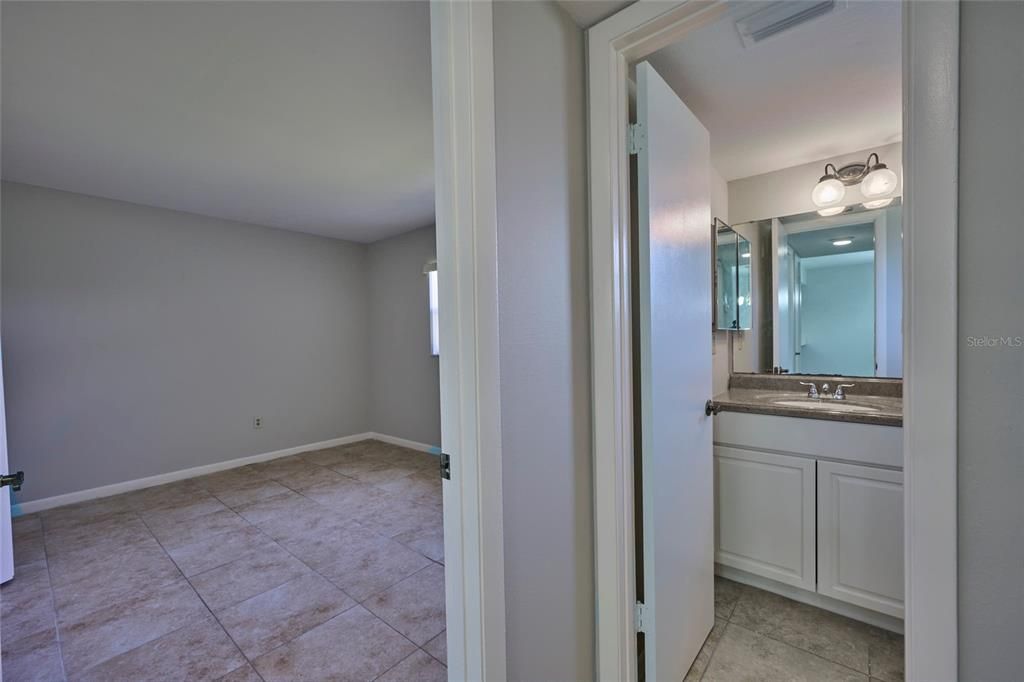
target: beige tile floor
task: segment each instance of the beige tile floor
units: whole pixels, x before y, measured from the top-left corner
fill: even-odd
[[[835,681],[864,682],[903,682],[903,638],[898,635],[764,591],[716,577],[715,592],[715,625],[684,682],[700,680],[707,682]]]
[[[311,452],[15,519],[16,577],[0,590],[4,680],[11,682],[30,680],[221,680],[235,682],[294,680],[442,680],[446,679],[443,545],[440,483],[436,457],[374,441]]]

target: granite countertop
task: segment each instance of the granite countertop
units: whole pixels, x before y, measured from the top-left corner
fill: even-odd
[[[786,375],[779,377],[772,375],[736,375],[731,376],[729,390],[714,397],[714,401],[722,411],[728,411],[893,426],[902,426],[902,382],[897,379],[879,379]],[[853,388],[847,389],[847,400],[835,401],[830,397],[808,399],[806,387],[799,385],[798,381],[814,381],[820,387],[827,381],[833,388],[840,383],[856,384]]]

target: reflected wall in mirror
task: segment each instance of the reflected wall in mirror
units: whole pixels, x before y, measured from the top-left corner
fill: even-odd
[[[714,256],[713,289],[715,297],[715,312],[714,327],[719,330],[750,330],[752,322],[751,299],[751,256],[750,242],[731,227],[716,217],[713,223],[715,252]]]
[[[753,280],[757,285],[752,295],[754,316],[764,321],[749,332],[737,334],[733,341],[733,369],[737,372],[775,372],[856,376],[902,377],[902,247],[901,206],[898,199],[884,209],[851,209],[837,216],[823,217],[813,212],[736,225],[735,232],[755,236],[750,242],[757,257],[751,257]],[[768,248],[758,249],[757,244],[768,242]]]

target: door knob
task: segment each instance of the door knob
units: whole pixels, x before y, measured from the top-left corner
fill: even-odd
[[[0,487],[6,486],[10,485],[13,491],[20,491],[21,488],[24,481],[24,471],[19,471],[13,474],[9,474],[0,476]]]

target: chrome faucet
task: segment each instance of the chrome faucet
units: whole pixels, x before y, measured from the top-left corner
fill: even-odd
[[[822,385],[820,393],[822,398],[832,398],[830,384],[826,382]]]
[[[809,386],[807,394],[807,398],[818,399],[819,395],[817,387],[814,382],[799,382],[800,384],[805,386]]]
[[[846,394],[843,388],[850,388],[855,386],[855,384],[839,384],[836,389],[833,399],[838,400],[846,400]]]

